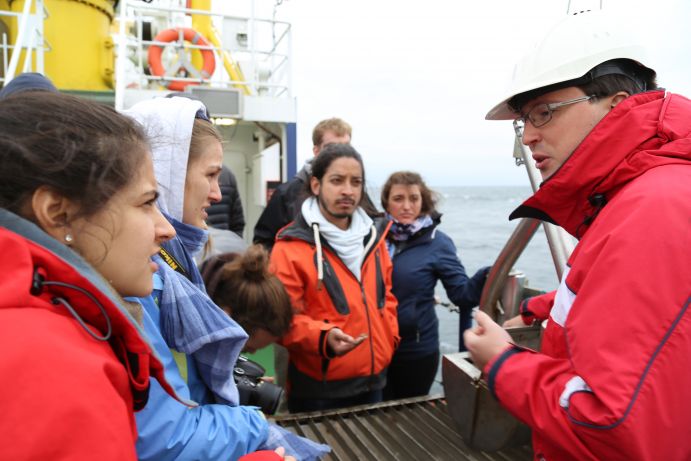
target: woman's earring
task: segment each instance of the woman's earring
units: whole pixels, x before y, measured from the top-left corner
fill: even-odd
[[[64,239],[67,244],[69,244],[73,242],[73,237],[70,233],[66,233],[68,234],[65,234]]]

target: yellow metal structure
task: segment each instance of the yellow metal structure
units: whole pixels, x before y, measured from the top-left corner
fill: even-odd
[[[44,72],[60,90],[98,91],[106,91],[114,89],[114,46],[110,33],[110,27],[114,14],[114,0],[44,0],[44,7],[47,13],[44,25],[44,33],[46,50],[44,54]],[[7,2],[11,11],[21,13],[24,6],[24,0],[0,1],[0,6]],[[14,42],[18,34],[16,18],[8,21],[10,30],[10,43]],[[23,51],[19,63],[19,69],[23,68],[25,56]]]
[[[3,17],[0,21],[0,40],[2,40],[2,34],[7,34],[7,39],[9,42],[10,32],[10,21],[8,17]],[[0,11],[10,11],[8,0],[0,0]],[[9,56],[5,57],[4,54],[4,50],[0,50],[0,59],[4,62],[9,62]],[[4,77],[4,70],[3,66],[0,66],[0,77]]]
[[[201,14],[192,14],[192,26],[196,31],[200,33],[215,47],[222,48],[221,40],[217,30],[213,25],[210,16]],[[222,53],[224,68],[232,81],[246,81],[239,64],[232,57],[229,52],[223,50]],[[196,10],[211,11],[211,0],[191,0],[190,4],[190,8]],[[196,50],[193,54],[192,61],[196,68],[201,68],[201,54]],[[245,95],[249,95],[252,93],[250,88],[246,85],[242,84],[234,84],[235,87],[242,90]]]

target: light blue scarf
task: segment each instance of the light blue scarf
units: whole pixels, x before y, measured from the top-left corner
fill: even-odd
[[[212,302],[206,293],[202,278],[193,259],[194,254],[202,249],[208,237],[207,231],[183,223],[164,214],[177,232],[177,237],[161,245],[180,264],[189,278],[173,269],[157,255],[155,259],[160,268],[159,273],[164,281],[164,285],[159,305],[161,313],[161,333],[169,347],[192,356],[202,379],[213,393],[219,402],[234,405],[239,405],[239,395],[232,373],[234,365],[248,337],[244,330],[228,315]]]

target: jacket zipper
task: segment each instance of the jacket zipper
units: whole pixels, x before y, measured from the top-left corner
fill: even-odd
[[[325,386],[327,382],[327,375],[330,362],[330,359],[323,357],[322,360],[322,384]],[[325,337],[325,339],[326,343],[324,347],[325,348],[325,352],[328,352],[328,342]],[[324,319],[324,323],[328,324],[330,323],[328,319]]]
[[[374,376],[375,359],[374,355],[373,342],[371,336],[372,332],[370,315],[364,287],[361,281],[357,279],[351,270],[346,266],[336,252],[332,252],[337,260],[338,260],[345,266],[345,270],[350,273],[353,278],[357,281],[360,287],[366,314],[368,329],[368,339],[370,351],[371,364],[370,367],[370,383],[371,385],[371,380]],[[361,266],[361,271],[365,265],[369,257],[370,257],[374,254],[375,248],[379,243],[383,237],[383,233],[372,246],[368,252],[364,257]],[[310,242],[303,239],[303,241]],[[323,374],[324,378],[325,374]]]
[[[372,334],[370,317],[368,305],[363,284],[360,281],[359,284],[360,286],[367,319],[368,329],[368,340],[370,351],[371,357],[371,361],[370,378],[373,378],[374,374],[375,356],[374,358],[373,341],[371,335]]]

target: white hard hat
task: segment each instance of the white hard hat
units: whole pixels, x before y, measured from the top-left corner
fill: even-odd
[[[584,77],[591,69],[603,63],[615,59],[629,59],[645,67],[654,74],[650,65],[651,60],[644,44],[644,35],[641,28],[635,30],[635,22],[618,13],[616,17],[609,11],[598,10],[592,11],[588,10],[567,16],[546,32],[548,33],[515,65],[512,82],[505,98],[486,114],[486,120],[504,120],[516,118],[516,112],[507,104],[514,96],[533,90]]]

